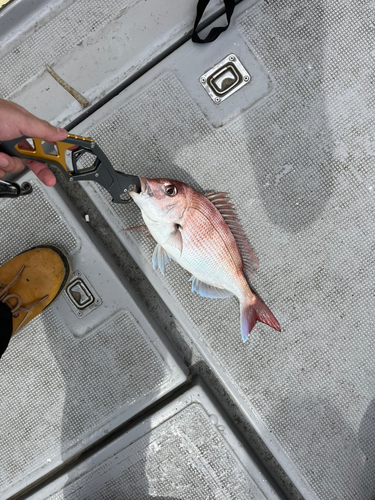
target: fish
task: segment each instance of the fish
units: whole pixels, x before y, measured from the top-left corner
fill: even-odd
[[[228,193],[220,193],[210,192],[202,194],[183,182],[161,178],[153,179],[140,177],[141,192],[133,191],[129,193],[141,211],[144,222],[157,244],[154,250],[152,259],[153,269],[159,269],[164,276],[167,266],[173,259],[191,274],[192,290],[203,297],[218,298],[237,297],[240,304],[240,322],[242,341],[246,342],[252,329],[258,320],[281,332],[278,321],[263,301],[250,287],[249,281],[254,278],[258,267],[258,260],[244,233],[234,206],[230,201]]]

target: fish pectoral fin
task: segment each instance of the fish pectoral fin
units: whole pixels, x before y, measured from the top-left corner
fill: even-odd
[[[193,276],[192,276],[189,281],[192,281],[192,292],[196,292],[198,294],[203,297],[210,298],[227,298],[231,297],[230,292],[220,288],[215,287],[204,282]]]
[[[170,264],[171,260],[170,256],[168,254],[160,244],[157,244],[154,250],[152,258],[153,268],[155,269],[159,269],[162,274],[164,275],[165,274],[166,264]]]
[[[179,228],[179,226],[177,226],[175,232],[173,232],[169,238],[165,243],[165,245],[169,245],[175,248],[180,252],[180,256],[181,256],[183,248],[183,241],[181,232]]]

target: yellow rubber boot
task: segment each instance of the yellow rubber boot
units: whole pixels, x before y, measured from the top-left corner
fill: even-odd
[[[8,261],[0,267],[0,305],[4,313],[5,305],[9,308],[12,318],[12,330],[8,339],[2,338],[3,352],[10,338],[39,314],[55,300],[59,297],[69,282],[71,275],[71,264],[65,253],[57,247],[50,245],[43,245],[22,253]],[[0,336],[9,334],[5,319],[2,327],[0,323]],[[7,309],[4,314],[10,316]]]

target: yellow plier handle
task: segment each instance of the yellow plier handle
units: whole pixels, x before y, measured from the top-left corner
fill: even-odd
[[[102,150],[93,139],[69,134],[66,140],[49,143],[41,139],[35,138],[22,137],[8,141],[0,142],[0,152],[23,159],[39,161],[57,166],[70,181],[95,181],[104,187],[112,196],[112,201],[116,203],[128,203],[131,199],[128,193],[133,190],[140,191],[140,181],[139,177],[116,171]],[[89,166],[81,168],[78,162],[86,153],[90,153],[91,162]]]

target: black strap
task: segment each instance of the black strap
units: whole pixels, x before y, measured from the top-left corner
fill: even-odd
[[[196,30],[206,8],[210,0],[199,0],[197,7],[197,14],[195,22],[193,31],[192,40],[195,43],[209,43],[213,41],[224,31],[229,27],[230,21],[234,10],[235,4],[235,0],[224,0],[225,7],[227,20],[228,24],[224,27],[216,27],[212,28],[206,38],[202,40],[198,35]]]
[[[5,303],[0,302],[0,358],[5,351],[8,346],[13,330],[13,319],[11,311],[9,307]]]

